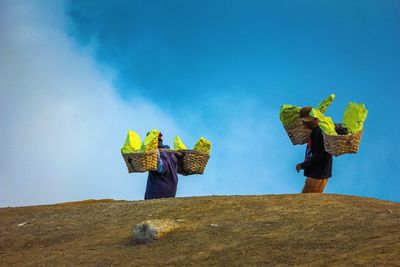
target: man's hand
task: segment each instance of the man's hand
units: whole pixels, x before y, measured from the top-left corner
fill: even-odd
[[[298,173],[301,169],[302,170],[301,164],[297,164],[296,166],[296,170]]]

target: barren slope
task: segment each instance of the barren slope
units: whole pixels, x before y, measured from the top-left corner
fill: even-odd
[[[227,266],[258,265],[287,265],[292,264],[308,266],[333,265],[362,265],[393,266],[400,263],[400,204],[373,199],[339,195],[303,194],[290,195],[201,197],[168,199],[132,202],[107,200],[74,202],[55,205],[0,209],[0,266],[63,266],[92,265],[97,266],[126,265],[139,266],[165,263],[175,265],[202,265],[207,266],[215,264]],[[181,227],[159,240],[148,244],[134,245],[130,242],[132,229],[134,225],[148,219],[176,219]]]

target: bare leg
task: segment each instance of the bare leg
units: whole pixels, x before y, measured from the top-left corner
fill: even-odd
[[[325,187],[327,183],[328,179],[316,179],[309,177],[307,177],[302,193],[323,193]]]

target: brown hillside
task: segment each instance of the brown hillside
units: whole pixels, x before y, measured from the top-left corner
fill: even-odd
[[[96,266],[127,265],[137,266],[166,264],[175,265],[215,265],[232,266],[255,265],[302,265],[306,266],[337,265],[362,265],[393,266],[400,263],[400,204],[373,199],[339,195],[298,194],[290,195],[201,197],[168,199],[148,201],[118,201],[108,200],[73,202],[54,205],[0,209],[0,266],[66,266],[91,265]],[[180,227],[160,240],[147,244],[134,245],[131,241],[131,233],[134,225],[148,219],[172,219],[177,221]]]

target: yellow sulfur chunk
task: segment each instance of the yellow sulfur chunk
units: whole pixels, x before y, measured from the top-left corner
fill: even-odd
[[[368,114],[368,110],[366,108],[364,104],[359,104],[351,102],[349,102],[348,105],[345,110],[343,118],[343,126],[347,128],[349,133],[351,134],[356,133],[362,130],[363,128],[364,122],[366,119]]]
[[[320,103],[316,109],[318,109],[321,113],[325,113],[325,112],[333,100],[334,100],[335,96],[334,94],[330,94],[330,96],[322,101]]]
[[[288,125],[295,121],[299,118],[299,115],[300,107],[298,107],[291,105],[285,104],[281,106],[280,113],[280,119],[283,124],[284,125]]]
[[[177,150],[182,150],[187,149],[186,145],[184,144],[183,143],[180,138],[179,136],[175,136],[174,141],[174,149]]]
[[[316,109],[313,108],[310,114],[312,116],[319,119],[319,127],[326,133],[330,135],[337,135],[336,131],[335,130],[335,126],[331,117],[325,116],[320,110]]]
[[[147,135],[142,145],[141,150],[143,152],[145,152],[153,150],[158,149],[158,139],[160,131],[153,129],[155,130],[151,130]]]
[[[139,135],[135,132],[129,129],[126,140],[122,148],[121,147],[121,151],[123,154],[136,152],[140,150],[141,146],[141,141]]]
[[[205,152],[205,153],[210,154],[211,144],[211,142],[206,139],[202,137],[201,137],[196,144],[194,148],[194,150]]]

